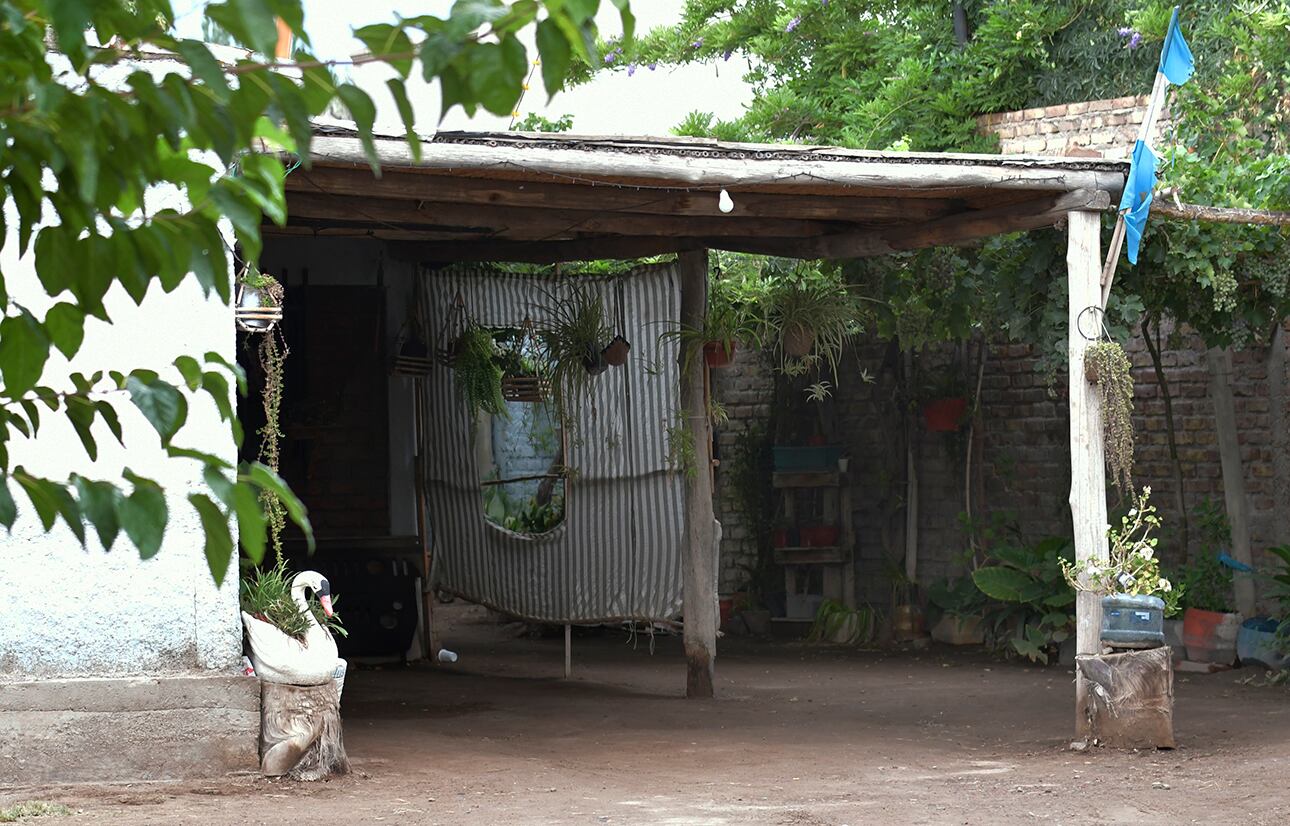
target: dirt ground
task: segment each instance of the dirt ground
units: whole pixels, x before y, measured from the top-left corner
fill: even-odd
[[[48,825],[79,824],[532,824],[625,824],[831,826],[879,823],[1194,823],[1285,824],[1290,816],[1290,690],[1246,683],[1250,671],[1177,678],[1175,716],[1179,749],[1166,752],[1072,752],[1073,692],[1069,670],[995,661],[978,651],[935,648],[919,652],[875,652],[723,639],[718,664],[718,700],[702,703],[683,699],[684,662],[677,637],[630,641],[618,631],[574,639],[574,679],[562,680],[562,640],[518,638],[474,609],[450,606],[445,641],[462,655],[456,666],[351,671],[342,707],[353,776],[312,784],[270,781],[251,775],[194,783],[28,789],[0,793],[0,804],[32,798],[64,802],[77,812]]]

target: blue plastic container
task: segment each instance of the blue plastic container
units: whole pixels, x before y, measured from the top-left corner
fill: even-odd
[[[1123,594],[1115,594],[1102,597],[1103,614],[1101,640],[1112,647],[1129,648],[1152,648],[1164,645],[1164,601],[1154,596],[1134,596]]]
[[[838,460],[841,454],[841,448],[837,446],[773,446],[774,469],[778,471],[797,472],[824,471],[832,471],[837,469]]]
[[[1265,617],[1256,617],[1244,621],[1238,632],[1237,641],[1237,652],[1242,665],[1256,664],[1272,670],[1279,670],[1290,666],[1290,655],[1279,652],[1276,640],[1276,631],[1280,624],[1278,620]]]

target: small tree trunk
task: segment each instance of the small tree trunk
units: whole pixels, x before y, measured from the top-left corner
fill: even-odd
[[[343,742],[339,705],[339,684],[334,680],[320,685],[300,686],[268,682],[262,682],[260,750],[262,773],[267,776],[289,776],[294,780],[313,781],[335,774],[347,774],[350,768]]]
[[[1154,317],[1154,339],[1149,325],[1153,322],[1152,316],[1144,316],[1141,331],[1152,361],[1153,367],[1164,405],[1168,444],[1172,468],[1175,505],[1180,543],[1183,552],[1182,561],[1190,559],[1189,524],[1185,496],[1184,478],[1177,448],[1175,420],[1173,410],[1171,389],[1163,369],[1159,339],[1160,321],[1158,316]]]
[[[1090,737],[1100,744],[1120,749],[1175,748],[1172,720],[1173,690],[1172,653],[1168,646],[1151,649],[1096,656],[1081,656],[1076,659],[1079,673],[1090,685],[1088,712]]]

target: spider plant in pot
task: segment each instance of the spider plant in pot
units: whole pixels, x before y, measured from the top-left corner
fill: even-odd
[[[714,368],[724,368],[733,363],[740,342],[756,346],[760,344],[759,325],[752,309],[736,303],[727,291],[720,289],[721,282],[716,282],[710,295],[708,307],[701,326],[681,325],[662,334],[661,339],[675,338],[679,341],[684,365],[687,371],[700,356],[708,366]]]
[[[561,419],[570,411],[570,403],[580,394],[589,391],[589,380],[605,371],[608,366],[603,352],[610,332],[605,322],[603,302],[599,294],[586,285],[571,284],[564,295],[545,293],[551,304],[545,320],[536,330],[550,360],[552,385]]]
[[[452,366],[458,386],[467,404],[472,420],[476,420],[480,411],[492,415],[507,415],[506,403],[502,390],[503,371],[495,345],[492,332],[488,329],[473,323],[467,326],[457,341],[457,350]]]
[[[778,340],[782,368],[790,369],[794,364],[808,359],[826,364],[835,376],[845,342],[861,330],[861,313],[856,299],[840,281],[827,278],[814,269],[807,274],[780,279],[774,282],[767,296],[766,327]]]
[[[1090,345],[1085,351],[1084,362],[1086,378],[1097,386],[1101,404],[1106,462],[1118,490],[1131,489],[1135,437],[1132,420],[1133,408],[1134,382],[1131,371],[1132,365],[1120,344],[1110,340],[1101,340]]]

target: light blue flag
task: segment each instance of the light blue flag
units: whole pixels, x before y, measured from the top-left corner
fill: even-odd
[[[1142,236],[1152,200],[1152,195],[1156,177],[1156,154],[1143,140],[1138,140],[1133,151],[1130,170],[1119,207],[1120,211],[1124,213],[1126,251],[1129,262],[1136,265]]]
[[[1194,72],[1194,62],[1192,53],[1179,28],[1179,7],[1176,6],[1173,10],[1170,24],[1161,55],[1159,70],[1172,85],[1181,85],[1187,82]]]

